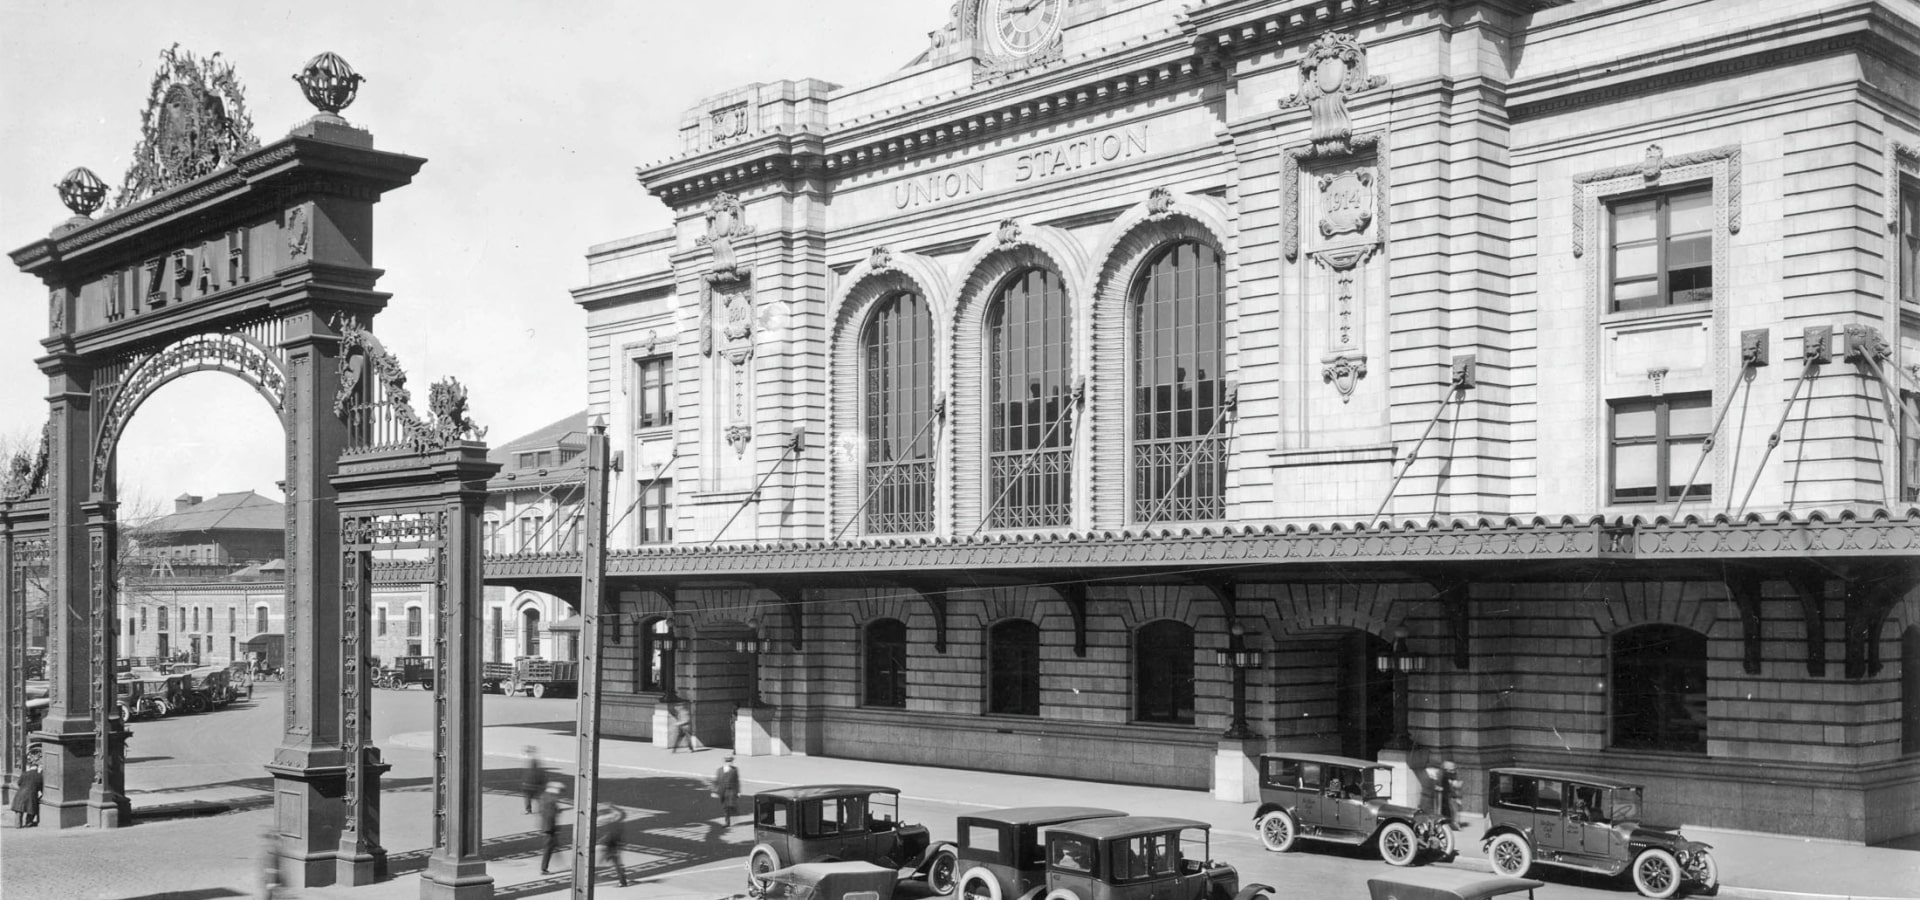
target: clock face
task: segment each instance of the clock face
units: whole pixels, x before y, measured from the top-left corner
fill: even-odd
[[[1063,24],[1064,0],[983,0],[978,31],[987,38],[989,46],[999,55],[1014,57],[1024,56],[1041,49],[1060,32]]]

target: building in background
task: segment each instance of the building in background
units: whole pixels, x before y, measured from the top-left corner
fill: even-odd
[[[1650,818],[1866,842],[1920,832],[1920,479],[1915,365],[1920,363],[1920,15],[1910,3],[1218,0],[962,0],[903,69],[872,84],[761,82],[697,101],[682,120],[682,152],[639,167],[640,182],[673,210],[675,226],[588,250],[589,412],[605,418],[625,465],[616,481],[608,647],[608,729],[663,735],[665,700],[688,698],[701,739],[745,752],[793,752],[1197,787],[1244,799],[1261,749],[1336,751],[1408,763],[1442,753],[1476,774],[1505,763],[1587,771],[1650,784]],[[490,561],[489,581],[531,588],[578,583],[566,549]]]

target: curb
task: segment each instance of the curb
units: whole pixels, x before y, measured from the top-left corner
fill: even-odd
[[[1716,890],[1707,894],[1694,894],[1686,896],[1708,896],[1733,900],[1917,900],[1913,897],[1878,896],[1797,892],[1735,886],[1722,883]],[[1491,865],[1484,858],[1460,856],[1453,861],[1454,866],[1492,874]]]

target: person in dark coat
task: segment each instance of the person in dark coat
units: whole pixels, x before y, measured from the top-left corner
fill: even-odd
[[[551,857],[558,847],[558,821],[560,809],[560,782],[556,780],[548,782],[544,791],[536,803],[539,829],[545,837],[541,860],[541,874],[548,874]]]
[[[712,780],[711,794],[720,804],[724,822],[727,827],[731,827],[731,820],[737,813],[737,805],[740,786],[739,771],[734,765],[734,757],[728,754]]]
[[[1438,786],[1439,804],[1439,812],[1443,819],[1456,831],[1465,827],[1459,807],[1460,797],[1463,786],[1455,762],[1448,760],[1443,763]]]
[[[29,763],[17,781],[11,809],[16,815],[16,827],[36,827],[39,823],[39,814],[44,782],[42,774],[37,764]]]
[[[532,813],[536,799],[540,797],[549,779],[535,748],[530,745],[525,748],[527,760],[523,782],[523,812]]]
[[[619,884],[624,887],[629,884],[620,855],[626,814],[624,810],[616,806],[606,805],[597,824],[599,830],[598,841],[603,850],[604,861],[611,866],[618,879]]]

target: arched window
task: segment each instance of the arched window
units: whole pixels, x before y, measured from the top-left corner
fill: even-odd
[[[269,607],[265,605],[255,607],[255,634],[269,632],[270,618]],[[164,631],[164,609],[162,615],[162,625]]]
[[[1192,628],[1181,622],[1162,619],[1142,627],[1137,633],[1135,656],[1136,717],[1139,721],[1190,724],[1194,722],[1194,633]]]
[[[869,706],[901,708],[906,707],[907,675],[907,630],[904,622],[889,618],[875,621],[867,626],[865,646],[865,704]]]
[[[528,607],[521,612],[520,656],[535,657],[540,656],[540,643],[539,630],[540,614],[536,608]]]
[[[1038,716],[1040,711],[1039,628],[1034,622],[1016,619],[1004,621],[992,626],[989,632],[988,663],[989,694],[988,713]]]
[[[913,292],[893,293],[875,307],[862,333],[866,458],[863,496],[872,495],[866,506],[864,528],[869,533],[927,532],[933,530],[935,420],[932,318],[924,298]]]
[[[161,605],[158,609],[158,631],[165,632],[170,630],[168,626],[169,608]]]
[[[1132,460],[1132,519],[1141,522],[1223,519],[1227,444],[1224,429],[1224,313],[1220,255],[1212,246],[1184,240],[1168,246],[1150,260],[1134,287],[1131,312],[1133,349]]]
[[[423,613],[420,606],[409,606],[406,611],[407,627],[407,636],[411,638],[423,637]]]
[[[1026,269],[1007,278],[986,312],[989,393],[988,478],[989,525],[998,529],[1068,525],[1071,508],[1071,412],[1070,307],[1060,276],[1045,269]]]
[[[1706,750],[1707,716],[1707,661],[1705,636],[1686,628],[1668,625],[1645,625],[1624,630],[1611,639],[1611,652],[1613,671],[1611,745],[1616,748],[1702,753]]]

